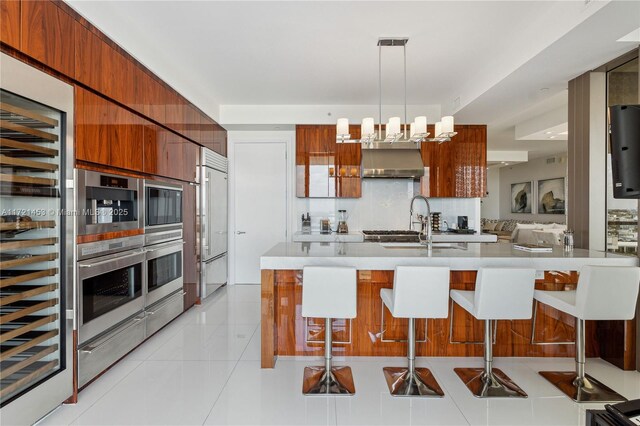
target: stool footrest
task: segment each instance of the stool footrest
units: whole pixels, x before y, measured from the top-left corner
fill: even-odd
[[[392,396],[406,396],[443,397],[444,393],[432,374],[428,368],[415,368],[412,373],[410,369],[402,367],[384,367],[383,370],[388,386],[390,392]]]
[[[329,371],[323,366],[305,367],[303,382],[303,395],[342,395],[349,396],[355,394],[355,388],[352,373],[350,367],[332,367]]]
[[[526,398],[527,394],[504,373],[499,369],[493,368],[488,376],[484,368],[455,368],[454,370],[473,395],[480,398],[491,397],[507,397]]]
[[[542,371],[538,373],[576,402],[613,402],[626,401],[626,398],[616,392],[592,377],[588,375],[585,376],[581,383],[576,382],[578,377],[576,373],[571,371]]]

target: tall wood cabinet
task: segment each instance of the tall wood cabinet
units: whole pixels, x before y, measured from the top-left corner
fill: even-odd
[[[297,125],[296,130],[296,193],[297,197],[322,198],[361,198],[361,146],[357,143],[336,143],[336,125]],[[351,137],[356,139],[360,137],[360,126],[350,126]]]

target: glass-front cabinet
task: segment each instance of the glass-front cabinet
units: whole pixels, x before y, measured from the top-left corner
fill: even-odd
[[[32,423],[71,395],[73,390],[70,351],[72,322],[67,315],[67,308],[73,313],[72,264],[73,227],[67,213],[74,208],[66,183],[69,177],[65,165],[68,126],[72,116],[73,88],[40,72],[3,55],[0,95],[0,385],[0,402],[4,424]],[[53,81],[61,85],[47,88],[46,83]],[[40,95],[51,96],[51,104]]]

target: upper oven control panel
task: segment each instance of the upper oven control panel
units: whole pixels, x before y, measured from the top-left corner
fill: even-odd
[[[82,260],[133,249],[143,247],[144,243],[144,235],[138,235],[134,236],[95,242],[80,244],[77,247],[77,259]]]

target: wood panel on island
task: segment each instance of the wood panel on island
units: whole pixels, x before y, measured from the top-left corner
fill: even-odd
[[[272,368],[276,356],[321,356],[324,349],[324,320],[310,318],[306,320],[300,315],[302,299],[302,271],[288,270],[262,270],[262,307],[268,311],[262,313],[262,332],[266,342],[273,341],[273,345],[263,345],[262,368]],[[359,270],[358,274],[357,317],[351,320],[333,319],[333,353],[342,356],[405,356],[407,348],[406,343],[407,320],[393,317],[380,301],[380,289],[393,287],[393,271],[371,271]],[[572,342],[575,338],[575,318],[542,304],[538,304],[535,332],[532,343],[532,320],[498,321],[494,354],[501,357],[525,356],[530,357],[571,357],[575,355],[575,346],[563,342]],[[484,334],[484,322],[475,318],[455,303],[453,309],[445,319],[420,319],[416,320],[416,356],[483,356],[483,346],[472,342],[482,342]],[[536,289],[553,290],[575,289],[578,277],[576,272],[562,273],[546,271],[543,279],[536,281]],[[451,271],[451,289],[473,290],[475,286],[476,271]],[[595,321],[587,321],[586,338],[587,357],[599,356],[600,347],[598,343]],[[270,324],[270,312],[276,314]]]
[[[361,145],[357,143],[336,143],[336,125],[296,125],[296,194],[299,197],[324,198],[361,198]],[[350,128],[351,137],[357,140],[360,136],[360,127],[353,124]]]

